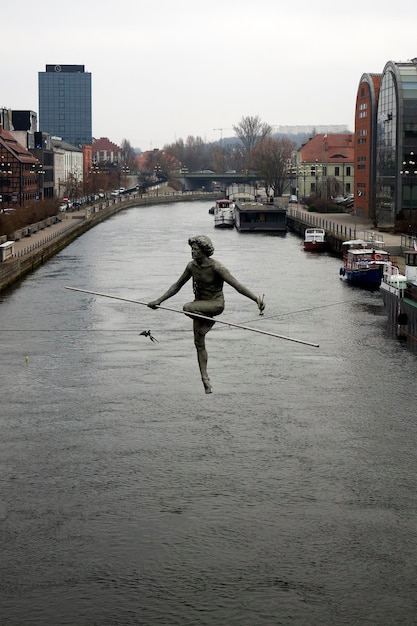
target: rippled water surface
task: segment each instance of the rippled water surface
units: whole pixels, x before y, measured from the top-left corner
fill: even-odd
[[[1,530],[0,601],[2,625],[112,625],[221,626],[306,625],[417,625],[416,358],[390,335],[380,293],[353,289],[339,280],[339,259],[304,252],[296,235],[272,236],[215,230],[205,202],[129,209],[88,232],[12,290],[1,296],[0,526]],[[254,303],[225,286],[226,309],[221,319],[321,345],[316,348],[217,324],[207,337],[213,395],[205,395],[197,366],[190,321],[183,315],[66,290],[67,285],[146,302],[160,295],[180,274],[190,258],[189,235],[208,234],[213,240],[216,255],[243,284],[266,297],[265,317],[259,317]],[[179,309],[192,298],[191,284],[165,304]],[[138,333],[149,328],[158,341],[153,342]]]

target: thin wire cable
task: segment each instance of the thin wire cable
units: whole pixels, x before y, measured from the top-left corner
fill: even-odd
[[[0,329],[0,332],[75,332],[80,333],[87,332],[85,333],[96,332],[138,332],[140,327],[136,329],[81,329],[59,329],[61,328],[53,329],[20,329],[16,328],[12,329]],[[325,305],[318,306],[290,312],[274,314],[275,315],[263,315],[263,320],[275,319],[279,317],[284,317],[326,308],[343,304],[351,304],[351,301],[342,301],[340,302],[332,303]],[[254,321],[259,321],[259,315],[258,317],[243,321],[242,323],[246,323]],[[217,326],[218,330],[221,327]]]
[[[263,320],[275,319],[279,317],[284,317],[312,311],[330,307],[334,306],[338,306],[344,304],[350,304],[353,302],[349,300],[350,301],[345,301],[337,302],[319,306],[311,307],[305,309],[283,313],[279,313],[270,315],[263,315]],[[257,318],[253,318],[246,320],[241,323],[247,323],[259,320],[258,316]]]

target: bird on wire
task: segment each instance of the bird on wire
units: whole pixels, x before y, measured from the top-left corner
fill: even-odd
[[[140,333],[138,334],[145,336],[145,337],[149,337],[152,342],[158,342],[158,340],[152,335],[150,330],[146,330],[148,331],[143,331]]]

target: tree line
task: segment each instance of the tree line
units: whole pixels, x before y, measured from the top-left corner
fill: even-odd
[[[127,177],[133,173],[137,176],[138,185],[144,190],[150,185],[160,180],[168,180],[173,186],[182,184],[169,179],[174,171],[192,172],[208,170],[215,173],[242,172],[252,171],[256,173],[268,196],[278,197],[282,195],[287,179],[287,175],[293,151],[297,148],[297,143],[286,137],[272,137],[272,126],[261,120],[259,116],[245,116],[233,127],[236,137],[208,143],[199,137],[189,136],[185,141],[181,139],[158,150],[148,152],[143,167],[138,169],[138,154],[127,139],[123,139],[121,146],[122,162],[116,165],[106,164],[94,164],[83,183],[71,174],[68,178],[64,192],[69,198],[93,197],[101,191],[107,191],[127,186]],[[31,203],[30,206],[20,208],[11,215],[0,214],[0,235],[34,222],[39,221],[57,213],[61,199],[55,198]]]
[[[245,116],[233,127],[236,137],[232,139],[222,140],[212,143],[205,143],[201,137],[189,136],[186,140],[180,139],[173,143],[165,145],[162,150],[155,150],[147,154],[141,179],[157,174],[169,180],[171,172],[181,170],[185,172],[211,171],[215,173],[242,172],[252,171],[258,174],[267,194],[277,197],[282,195],[292,154],[297,147],[296,142],[284,137],[273,138],[272,133],[272,127],[261,120],[259,116]]]

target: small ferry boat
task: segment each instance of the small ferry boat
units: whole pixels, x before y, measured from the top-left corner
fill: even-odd
[[[385,266],[380,286],[380,291],[387,313],[389,323],[395,328],[399,337],[410,338],[415,341],[414,348],[417,349],[417,250],[410,250],[405,252],[405,275],[400,273],[399,268],[393,264]]]
[[[287,232],[287,213],[285,209],[272,203],[248,202],[236,202],[235,211],[235,223],[237,231],[246,232]]]
[[[383,241],[357,239],[346,241],[342,244],[343,258],[343,267],[340,268],[340,277],[354,284],[367,287],[379,287],[385,266],[391,263],[389,253],[383,249]]]
[[[304,235],[304,249],[310,251],[323,251],[325,247],[325,230],[320,228],[306,228]]]
[[[213,212],[214,216],[214,226],[217,228],[234,228],[235,224],[235,205],[233,201],[228,199],[222,199],[216,201]]]

